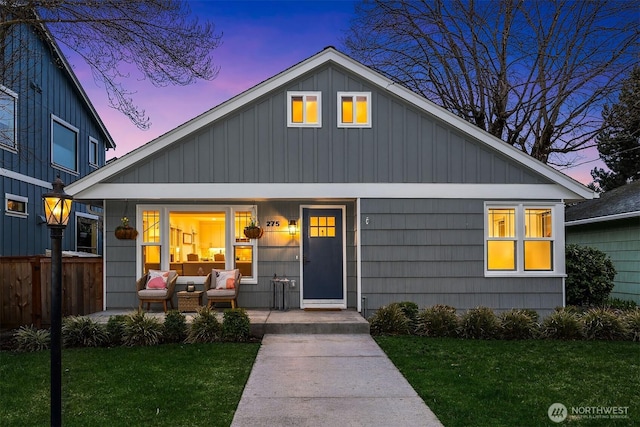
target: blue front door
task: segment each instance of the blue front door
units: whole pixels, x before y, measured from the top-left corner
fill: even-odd
[[[343,208],[335,208],[303,208],[302,217],[304,229],[302,233],[303,245],[303,307],[346,307],[344,275],[344,257]]]

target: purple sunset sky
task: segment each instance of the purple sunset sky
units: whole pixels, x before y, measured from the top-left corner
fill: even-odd
[[[190,1],[192,10],[201,20],[208,19],[214,23],[216,33],[223,33],[222,45],[213,52],[213,62],[221,68],[217,78],[211,81],[200,81],[190,86],[157,88],[147,82],[136,80],[137,76],[133,73],[130,81],[124,81],[125,88],[137,91],[133,96],[136,104],[144,109],[152,122],[148,131],[141,131],[119,112],[109,107],[106,95],[103,89],[95,84],[90,72],[78,58],[63,48],[77,76],[117,145],[116,149],[107,152],[107,159],[121,156],[167,132],[210,109],[320,51],[327,46],[333,46],[343,51],[341,40],[349,26],[354,9],[354,2],[349,0],[299,1],[210,1]],[[562,171],[585,185],[592,181],[589,171],[595,167],[604,167],[595,148],[579,152],[577,163],[584,164]]]

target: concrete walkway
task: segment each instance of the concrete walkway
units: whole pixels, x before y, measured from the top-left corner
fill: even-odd
[[[438,426],[442,425],[376,343],[368,334],[268,334],[263,337],[262,344],[235,415],[232,427],[255,426]]]

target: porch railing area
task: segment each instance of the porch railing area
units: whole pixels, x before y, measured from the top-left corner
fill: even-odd
[[[43,256],[29,256],[27,257],[0,257],[0,329],[10,329],[32,324],[37,327],[48,327],[50,323],[51,273],[51,258]],[[85,315],[103,310],[103,261],[101,257],[62,257],[62,316]]]

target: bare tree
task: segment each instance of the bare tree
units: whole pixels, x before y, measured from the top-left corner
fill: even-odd
[[[221,44],[221,35],[215,34],[213,24],[209,22],[201,23],[194,17],[190,17],[190,9],[187,1],[170,0],[5,0],[0,2],[0,53],[5,62],[3,69],[8,66],[5,51],[8,47],[10,30],[21,24],[28,24],[37,28],[45,25],[58,44],[75,52],[90,66],[95,81],[105,88],[111,106],[125,114],[138,128],[147,129],[150,124],[145,112],[134,103],[133,97],[134,91],[125,87],[122,82],[130,76],[131,71],[137,72],[156,86],[177,85],[188,85],[199,79],[211,80],[217,76],[218,68],[213,65],[211,52]]]
[[[564,0],[550,1],[501,0],[491,1],[457,0],[419,0],[403,1],[373,0],[357,5],[356,14],[344,43],[352,56],[412,90],[545,163],[565,165],[570,162],[565,155],[595,145],[593,138],[600,127],[602,106],[619,90],[622,79],[638,60],[639,0],[587,1]]]

